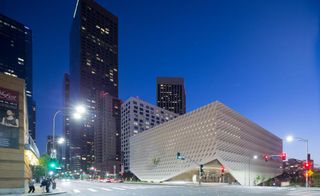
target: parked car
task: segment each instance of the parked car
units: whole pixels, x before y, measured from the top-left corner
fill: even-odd
[[[105,179],[104,178],[100,178],[99,181],[100,182],[105,182]]]
[[[110,183],[114,180],[111,178],[106,178],[105,181],[106,183]]]

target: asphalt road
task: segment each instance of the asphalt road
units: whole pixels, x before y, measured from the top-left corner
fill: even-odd
[[[179,185],[168,185],[164,184],[160,185],[150,184],[137,184],[115,183],[106,183],[87,181],[71,181],[67,182],[57,181],[58,191],[68,191],[63,195],[102,195],[119,196],[123,195],[148,196],[197,196],[205,195],[216,196],[251,196],[261,195],[270,196],[274,195],[279,196],[289,195],[294,196],[320,196],[320,189],[311,188],[307,190],[308,189],[302,188],[290,188],[268,187],[248,187],[225,185],[207,186]]]

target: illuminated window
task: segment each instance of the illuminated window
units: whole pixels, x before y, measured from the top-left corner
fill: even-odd
[[[24,59],[23,59],[19,57],[18,56],[18,61],[20,61],[24,62]]]

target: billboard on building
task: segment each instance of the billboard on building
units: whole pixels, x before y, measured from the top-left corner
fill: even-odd
[[[19,99],[19,94],[18,92],[3,88],[0,87],[0,148],[13,148],[18,149],[19,147],[19,102],[18,97]]]

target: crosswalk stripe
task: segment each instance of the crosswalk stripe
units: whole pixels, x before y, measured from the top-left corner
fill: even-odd
[[[87,189],[92,192],[98,192],[96,190],[89,188]]]
[[[297,195],[298,196],[299,195],[303,195],[314,196],[319,195],[320,192],[313,192],[300,190],[296,190],[298,191],[288,193],[288,195],[294,196]]]
[[[143,189],[151,188],[153,187],[140,186],[139,186],[136,188]]]
[[[113,191],[111,189],[105,188],[100,188],[103,190],[108,191]]]
[[[73,189],[73,192],[77,193],[81,192],[77,189]]]
[[[112,187],[113,189],[120,190],[127,190],[122,188],[117,187]]]
[[[138,188],[134,187],[133,187],[124,186],[120,188],[129,189],[136,190]]]

